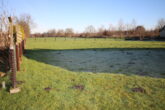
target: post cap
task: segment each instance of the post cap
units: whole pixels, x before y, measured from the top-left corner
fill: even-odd
[[[10,23],[11,21],[12,23],[12,18],[10,17],[8,17]]]

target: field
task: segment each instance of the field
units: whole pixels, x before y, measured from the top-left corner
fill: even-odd
[[[75,39],[67,38],[69,39],[61,38],[39,38],[35,39],[29,38],[26,44],[26,50],[21,67],[21,71],[17,73],[18,86],[23,90],[19,93],[10,95],[8,91],[9,88],[0,90],[0,110],[165,110],[165,71],[164,67],[165,63],[165,42],[149,41],[129,41],[109,39]],[[9,78],[5,77],[4,79],[0,79],[0,82],[5,79],[9,84]]]

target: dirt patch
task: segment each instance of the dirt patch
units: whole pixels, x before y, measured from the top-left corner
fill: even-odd
[[[146,93],[144,92],[146,92],[145,89],[144,89],[140,87],[136,88],[134,88],[130,89],[134,92]]]
[[[49,87],[44,88],[44,90],[48,92],[53,89]]]
[[[72,82],[76,81],[74,80],[76,79],[71,79]]]
[[[80,91],[84,90],[85,86],[83,85],[75,85],[70,88],[80,90],[82,90]]]
[[[24,81],[16,81],[17,84],[20,85],[26,82]]]

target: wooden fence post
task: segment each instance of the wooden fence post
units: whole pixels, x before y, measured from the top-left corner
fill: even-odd
[[[17,37],[16,32],[16,28],[15,26],[13,30],[12,18],[11,17],[7,18],[9,19],[10,25],[9,29],[10,45],[9,51],[10,57],[10,63],[11,73],[10,77],[12,85],[12,88],[10,88],[10,93],[13,94],[11,93],[16,93],[20,92],[20,88],[17,88],[16,73],[18,68],[18,70],[20,69],[19,65],[20,67],[19,62],[19,52],[18,45],[16,45]],[[15,32],[13,31],[15,28]]]
[[[12,74],[11,72],[11,78],[10,78],[12,83],[12,87],[15,88],[16,86],[16,56],[14,39],[13,36],[14,38],[13,33],[13,29],[12,18],[11,17],[7,18],[9,19],[10,25],[9,29],[10,43],[10,47],[9,51],[10,55],[10,66]]]
[[[11,70],[12,74],[11,72],[11,77],[12,87],[15,88],[16,88],[16,62],[15,51],[15,47],[14,46],[10,46],[10,57],[11,61],[10,64]]]
[[[19,43],[19,53],[20,61],[22,61],[22,45],[23,44]]]
[[[16,53],[17,65],[17,71],[20,71],[20,63],[19,50],[19,45],[16,45]]]
[[[24,53],[25,47],[25,40],[23,40],[22,43],[23,47],[22,45],[23,49],[23,53]]]

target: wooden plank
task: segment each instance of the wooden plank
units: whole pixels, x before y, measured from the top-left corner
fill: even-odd
[[[0,77],[4,77],[6,74],[2,72],[0,72]]]
[[[20,92],[22,90],[19,88],[11,88],[10,90],[10,94],[14,94]]]
[[[18,44],[22,42],[23,38],[23,34],[21,30],[21,26],[17,25],[15,26],[16,28],[15,27],[16,39],[16,44]]]

